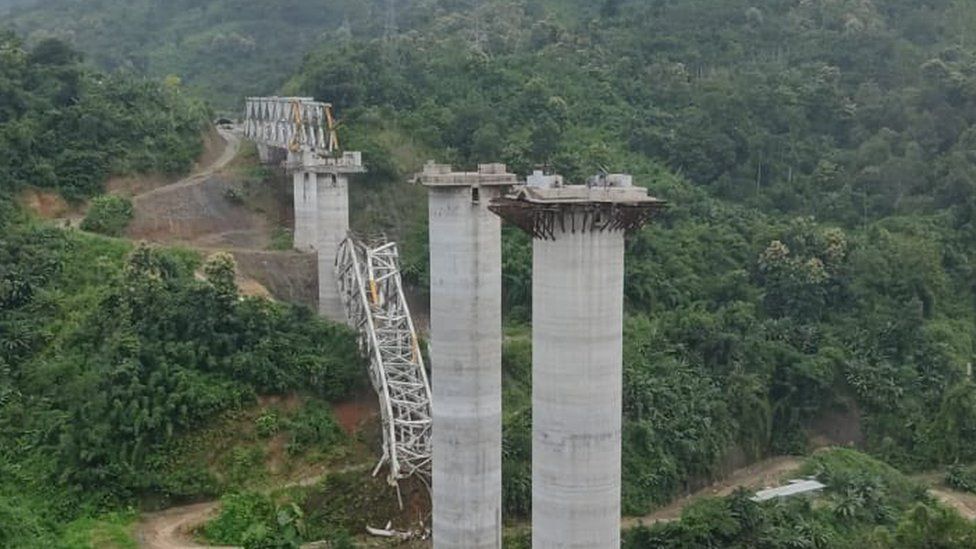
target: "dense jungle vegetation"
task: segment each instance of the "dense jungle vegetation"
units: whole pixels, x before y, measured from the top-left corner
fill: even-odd
[[[207,111],[176,88],[136,76],[98,73],[81,63],[79,55],[62,42],[47,39],[28,49],[13,35],[5,34],[0,41],[0,220],[0,547],[87,547],[92,543],[88,532],[97,527],[108,539],[124,541],[133,505],[149,496],[167,503],[219,495],[242,480],[215,477],[201,461],[187,463],[184,457],[194,448],[183,438],[227,412],[243,410],[261,395],[303,393],[319,403],[339,398],[362,383],[364,371],[353,336],[346,329],[321,322],[309,310],[238,297],[232,258],[219,254],[203,262],[195,252],[158,249],[50,226],[29,218],[16,204],[15,195],[26,186],[57,190],[73,200],[99,193],[107,175],[134,172],[183,173],[201,151],[201,132],[207,124]],[[327,408],[313,416],[284,418],[281,429],[291,433],[290,453],[342,444]],[[113,219],[110,212],[89,219]],[[248,466],[244,479],[257,474]]]
[[[330,38],[326,32],[382,34],[384,27],[383,1],[333,0],[326,2],[295,0],[269,2],[256,0],[221,0],[202,2],[194,0],[46,0],[13,7],[9,19],[15,28],[32,41],[52,37],[69,41],[91,57],[92,61],[105,70],[123,69],[162,77],[172,76],[182,79],[188,88],[211,100],[216,108],[237,113],[245,96],[269,94],[286,80],[307,50],[317,43]]]
[[[976,67],[971,33],[976,7],[962,1],[682,1],[630,2],[613,0],[599,3],[519,1],[437,3],[441,11],[393,40],[351,39],[313,51],[285,90],[332,99],[374,161],[373,170],[402,176],[385,158],[396,157],[389,133],[441,152],[441,158],[462,165],[500,159],[522,173],[539,164],[578,179],[602,169],[630,171],[673,207],[657,222],[629,242],[625,344],[625,510],[643,512],[685,490],[691,480],[710,477],[731,453],[763,454],[807,451],[819,417],[845,410],[858,421],[867,450],[906,471],[975,459],[976,387],[969,377],[973,351],[973,193],[976,182]],[[517,325],[529,318],[530,283],[527,239],[507,232],[505,278],[511,336],[506,351],[506,507],[511,516],[529,516],[529,342]],[[417,280],[424,280],[423,259],[411,265]],[[419,228],[412,249],[422,251],[424,230]],[[429,2],[416,8],[429,16]]]
[[[625,534],[622,546],[629,549],[705,547],[741,548],[768,547],[848,548],[869,547],[875,548],[976,547],[976,528],[958,515],[939,506],[925,494],[925,490],[888,465],[849,450],[837,449],[813,456],[803,465],[802,472],[815,475],[828,485],[825,494],[815,502],[801,498],[759,503],[751,501],[749,493],[740,491],[724,499],[704,500],[685,509],[681,521],[633,529]]]
[[[522,174],[539,165],[579,180],[600,170],[630,172],[672,207],[628,243],[625,340],[624,509],[639,515],[718,475],[735,459],[809,452],[829,422],[842,424],[872,457],[841,450],[813,456],[806,467],[830,486],[819,503],[754,504],[745,493],[693,506],[678,523],[637,529],[626,536],[627,547],[976,547],[973,527],[933,501],[901,474],[948,466],[950,485],[968,487],[976,457],[976,386],[971,378],[976,315],[973,263],[976,258],[976,5],[962,0],[427,0],[395,1],[393,14],[375,3],[297,1],[281,6],[247,2],[59,1],[15,11],[9,20],[29,36],[29,48],[9,34],[0,45],[0,149],[23,151],[0,159],[0,190],[48,186],[73,197],[96,195],[106,174],[121,171],[182,171],[190,165],[203,111],[173,77],[161,86],[135,74],[170,75],[225,109],[247,94],[281,92],[307,94],[336,103],[349,144],[365,151],[371,170],[369,186],[388,187],[408,176],[405,146],[462,166],[500,159]],[[294,309],[236,298],[224,259],[207,263],[205,280],[193,279],[201,261],[192,254],[135,248],[115,240],[46,228],[19,219],[7,200],[0,249],[0,539],[53,544],[71,534],[72,520],[121,509],[148,492],[178,499],[223,493],[204,472],[167,468],[175,434],[190,432],[215,413],[241,406],[259,394],[309,387],[324,400],[345,393],[362,372],[349,335]],[[531,261],[528,238],[505,229],[505,513],[514,525],[530,516]],[[207,528],[214,541],[237,542],[276,529],[274,503],[259,494],[228,495],[226,513]],[[426,281],[425,225],[407,225],[408,275],[420,286]],[[322,499],[299,493],[276,534],[287,541],[315,535],[291,525],[323,504]],[[110,74],[84,68],[73,51],[47,36],[70,37]]]

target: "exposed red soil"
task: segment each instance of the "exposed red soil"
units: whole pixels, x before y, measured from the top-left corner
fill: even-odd
[[[105,187],[107,193],[131,198],[138,195],[172,184],[177,180],[172,177],[159,174],[139,174],[141,175],[123,176],[116,176],[112,177],[106,182]]]
[[[216,515],[219,509],[219,502],[211,502],[170,509],[162,512],[147,514],[143,516],[138,528],[137,540],[140,546],[145,549],[193,549],[216,546],[201,545],[192,541],[192,531]]]
[[[205,154],[200,158],[196,174],[180,181],[167,182],[150,177],[143,181],[119,179],[109,185],[116,192],[133,195],[134,217],[126,232],[127,238],[165,244],[183,245],[209,253],[225,250],[233,255],[238,264],[238,285],[244,295],[266,297],[307,305],[314,308],[317,304],[317,264],[314,255],[295,252],[266,252],[270,241],[271,227],[267,216],[250,208],[240,200],[242,183],[232,170],[223,170],[233,164],[240,147],[240,139],[234,132],[219,130],[206,135]],[[262,204],[261,209],[270,211],[275,204]]]
[[[378,405],[375,395],[365,395],[360,398],[340,403],[334,404],[332,410],[337,421],[343,430],[348,434],[352,435],[358,433],[363,425],[379,414]]]

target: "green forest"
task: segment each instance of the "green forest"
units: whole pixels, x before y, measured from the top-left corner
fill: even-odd
[[[241,489],[254,474],[247,455],[232,455],[226,478],[218,478],[192,459],[190,435],[228,413],[241,413],[263,395],[305,393],[314,404],[338,399],[363,384],[365,371],[353,335],[346,329],[320,321],[308,309],[238,296],[232,257],[217,254],[205,259],[194,251],[148,247],[98,235],[119,215],[109,196],[97,198],[80,232],[64,230],[30,217],[14,198],[27,187],[55,190],[73,201],[100,194],[107,175],[144,172],[185,173],[201,150],[201,133],[206,126],[208,110],[177,88],[133,75],[99,73],[81,62],[81,56],[64,43],[50,39],[29,47],[8,33],[0,43],[0,148],[7,153],[0,162],[0,483],[0,547],[90,547],[93,530],[107,542],[129,544],[125,526],[133,520],[135,504],[152,497],[171,504]],[[291,433],[290,453],[343,445],[330,413],[310,406],[293,417],[282,418],[280,428]]]
[[[294,0],[269,2],[256,0],[216,0],[204,2],[189,0],[48,0],[41,2],[26,0],[21,7],[14,0],[9,19],[14,29],[30,39],[56,38],[69,41],[90,57],[91,61],[104,70],[132,72],[163,78],[173,76],[183,80],[187,87],[205,96],[220,110],[237,113],[244,96],[268,94],[280,86],[290,75],[305,53],[316,44],[336,38],[327,33],[349,34],[354,30],[372,35],[383,34],[382,1],[332,0],[325,2]],[[0,11],[10,0],[0,1]]]
[[[13,8],[0,45],[0,151],[0,193],[0,546],[72,546],[71,536],[94,520],[121,529],[147,498],[178,502],[225,496],[224,513],[207,527],[210,540],[256,547],[273,537],[285,546],[358,528],[336,509],[312,516],[321,494],[298,491],[270,499],[185,465],[185,438],[213,424],[213,417],[250,407],[262,395],[300,392],[323,404],[362,388],[366,374],[352,335],[297,307],[237,296],[228,259],[148,247],[83,231],[64,231],[31,218],[12,198],[23,188],[55,189],[73,201],[97,197],[108,174],[187,171],[202,148],[198,138],[213,110],[234,112],[245,94],[302,94],[335,103],[345,145],[363,150],[370,172],[359,192],[372,196],[394,195],[425,155],[463,167],[500,160],[522,175],[539,166],[579,181],[599,171],[628,172],[671,207],[627,243],[625,349],[623,512],[640,517],[726,474],[731,463],[781,455],[807,456],[802,471],[829,485],[821,500],[755,504],[744,492],[686,507],[680,521],[636,527],[624,534],[625,547],[976,547],[976,526],[937,502],[917,479],[933,471],[955,490],[976,493],[976,383],[972,380],[976,309],[976,4],[962,0],[448,0],[266,3],[59,0]],[[531,507],[531,245],[526,236],[504,228],[505,378],[504,507],[509,546],[525,546]],[[427,267],[423,195],[410,195],[395,216],[372,212],[361,223],[402,236],[408,281],[423,290]],[[856,449],[816,450],[837,426],[854,434]],[[101,201],[113,222],[127,206]],[[325,447],[347,443],[323,434]]]

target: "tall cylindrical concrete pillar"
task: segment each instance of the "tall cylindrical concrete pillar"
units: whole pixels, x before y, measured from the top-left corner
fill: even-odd
[[[293,245],[296,250],[305,251],[314,250],[316,246],[318,214],[317,182],[318,174],[310,171],[294,171],[293,176],[294,202],[294,222]]]
[[[514,193],[493,201],[490,209],[533,236],[532,499],[532,542],[535,549],[593,548],[610,549],[620,547],[622,384],[622,341],[625,232],[639,229],[665,203],[649,196],[646,189],[632,186],[632,177],[625,174],[599,174],[583,185],[565,185],[561,177],[535,173]]]
[[[554,240],[535,240],[533,246],[533,459],[532,535],[535,548],[612,548],[620,545],[621,443],[622,401],[622,328],[624,265],[624,232],[618,231],[571,233],[568,224],[565,230],[556,229]]]
[[[338,291],[338,286],[335,273],[335,263],[339,247],[349,233],[349,213],[348,180],[344,174],[318,173],[316,181],[317,218],[316,225],[316,235],[314,247],[318,254],[319,314],[333,321],[343,323],[347,321],[345,312]]]
[[[447,166],[427,165],[421,180],[429,189],[430,292],[431,300],[432,436],[433,544],[436,549],[500,549],[502,528],[501,506],[502,432],[501,353],[502,337],[501,314],[501,222],[486,206],[516,181],[501,165],[485,165],[476,173],[454,173]]]

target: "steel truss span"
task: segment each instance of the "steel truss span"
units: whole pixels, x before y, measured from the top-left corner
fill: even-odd
[[[402,288],[397,244],[390,242],[379,242],[373,247],[349,237],[341,244],[336,261],[336,273],[341,297],[351,324],[358,331],[360,348],[368,356],[371,382],[379,397],[383,428],[384,452],[374,474],[385,464],[389,465],[388,483],[399,487],[398,481],[417,475],[429,485],[431,456],[431,390],[416,334]]]
[[[333,153],[339,149],[331,104],[315,101],[311,98],[299,97],[252,97],[246,99],[244,129],[247,138],[259,144],[296,152]]]

